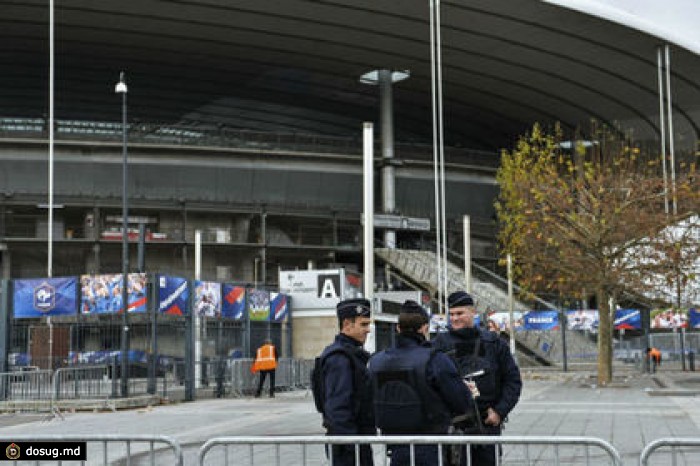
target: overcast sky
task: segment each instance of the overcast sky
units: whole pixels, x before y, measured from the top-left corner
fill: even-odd
[[[700,54],[700,0],[543,0],[551,3],[568,7],[629,25],[667,39],[696,53]]]

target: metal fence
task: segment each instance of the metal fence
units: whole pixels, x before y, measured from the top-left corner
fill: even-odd
[[[450,446],[493,444],[504,446],[503,455],[496,461],[500,464],[537,465],[547,466],[576,465],[597,466],[607,464],[622,466],[620,454],[612,445],[601,439],[586,437],[515,436],[509,437],[493,436],[294,436],[290,437],[221,437],[208,440],[199,450],[199,466],[212,465],[246,464],[253,465],[281,465],[292,464],[315,465],[332,463],[326,456],[326,445],[354,445],[357,453],[360,445],[372,445],[375,464],[388,464],[387,449],[390,445],[409,445],[412,465],[415,464],[415,447],[422,445],[438,445],[437,465],[447,465],[443,458]],[[467,466],[479,466],[471,461],[471,457],[467,454],[466,461]]]
[[[278,390],[304,389],[309,387],[310,383],[310,372],[313,365],[313,360],[300,360],[288,358],[280,358],[278,362],[278,366],[276,370],[275,389]],[[232,396],[241,396],[250,395],[254,393],[258,386],[259,380],[259,374],[254,374],[250,371],[253,361],[252,359],[239,359],[232,362],[228,379]],[[270,383],[266,381],[265,384]]]
[[[108,466],[114,464],[123,464],[127,465],[135,464],[137,459],[139,465],[146,464],[152,466],[163,463],[156,461],[167,457],[168,464],[176,466],[184,466],[182,449],[178,441],[168,436],[154,435],[34,435],[17,435],[10,437],[4,436],[0,437],[0,442],[12,442],[19,445],[21,450],[23,444],[31,444],[31,442],[86,442],[86,461],[76,461],[81,464]],[[32,460],[31,463],[36,465],[57,464],[71,464],[76,462],[57,459],[50,460]]]
[[[100,398],[114,396],[115,392],[115,385],[113,382],[117,380],[110,377],[110,367],[106,365],[89,365],[85,366],[76,366],[57,369],[53,374],[53,394],[54,400],[65,399]]]
[[[656,464],[663,465],[671,465],[675,466],[682,465],[695,465],[700,464],[700,438],[660,438],[646,445],[640,456],[639,466],[651,466]],[[650,460],[651,456],[656,456],[657,462]],[[670,448],[670,452],[658,450]]]
[[[495,444],[501,449],[501,455],[496,458],[496,465],[543,466],[594,466],[605,465],[622,466],[621,456],[613,445],[599,438],[567,436],[558,437],[544,436],[436,436],[415,435],[395,436],[317,436],[238,437],[218,437],[207,440],[198,450],[196,462],[199,466],[214,465],[319,465],[334,464],[326,453],[328,445],[352,445],[357,456],[361,445],[371,445],[375,465],[386,465],[390,461],[386,452],[396,445],[407,446],[410,459],[407,464],[416,465],[416,447],[430,445],[435,447],[435,465],[449,465],[447,458],[453,451],[470,452],[465,446]],[[184,455],[179,441],[171,437],[159,435],[84,435],[80,434],[48,435],[30,435],[0,436],[0,442],[14,443],[20,448],[26,448],[35,442],[49,442],[57,444],[61,442],[85,442],[85,461],[69,461],[65,459],[31,460],[31,464],[39,465],[76,463],[93,465],[134,464],[155,466],[162,464],[184,466]],[[700,438],[661,438],[646,444],[639,457],[639,466],[670,465],[697,465],[700,448]],[[478,466],[467,452],[462,463],[468,466]]]
[[[83,408],[98,407],[114,409],[107,401],[121,397],[119,366],[115,358],[111,364],[67,366],[50,371],[37,369],[0,373],[0,411],[25,412],[60,412],[59,407],[66,405]],[[251,373],[252,359],[207,358],[196,362],[195,378],[196,398],[250,396],[256,391],[260,375]],[[129,396],[148,395],[148,382],[155,382],[153,395],[172,400],[183,400],[187,376],[184,362],[177,361],[162,370],[154,381],[144,377],[129,377]],[[310,373],[313,366],[313,360],[282,358],[278,361],[275,384],[276,390],[307,389],[310,385]]]

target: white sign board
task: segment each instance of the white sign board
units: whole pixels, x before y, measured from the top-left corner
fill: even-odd
[[[383,228],[397,230],[422,231],[430,231],[430,219],[426,218],[418,218],[387,214],[381,214],[375,213],[373,217],[373,223],[375,228]],[[362,224],[364,224],[364,215],[362,215],[361,220]]]
[[[279,271],[279,284],[280,292],[290,296],[293,310],[312,309],[334,309],[344,295],[345,273],[344,269],[331,269],[327,270],[303,270]]]

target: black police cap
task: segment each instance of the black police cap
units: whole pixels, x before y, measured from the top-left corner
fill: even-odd
[[[448,296],[448,308],[463,307],[467,307],[474,306],[474,302],[472,297],[467,293],[463,291],[458,291],[453,293]]]
[[[400,314],[411,314],[420,315],[425,323],[429,322],[429,316],[427,312],[421,305],[416,302],[412,300],[406,300],[401,307]]]
[[[356,317],[371,317],[371,304],[367,299],[363,299],[350,299],[342,301],[336,305],[338,319],[342,319]]]

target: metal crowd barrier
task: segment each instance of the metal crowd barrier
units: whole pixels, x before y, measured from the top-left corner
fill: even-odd
[[[700,438],[661,438],[653,441],[645,446],[640,456],[639,466],[650,466],[649,458],[658,450],[665,447],[670,447],[671,463],[674,466],[678,465],[678,458],[680,447],[700,447]],[[684,464],[700,464],[700,453],[695,451],[691,462],[684,462]],[[663,464],[669,464],[666,458]]]
[[[79,462],[83,464],[108,466],[114,464],[123,464],[130,466],[135,459],[134,464],[155,466],[162,463],[163,449],[168,463],[177,466],[184,466],[182,449],[178,441],[168,436],[156,435],[89,435],[71,434],[69,435],[30,435],[0,436],[0,442],[14,442],[20,444],[31,444],[31,442],[86,442],[87,460]],[[74,463],[70,461],[53,459],[51,460],[32,460],[32,464],[40,465],[53,463],[60,465],[64,463]],[[98,450],[95,446],[90,444],[101,444],[102,448]],[[120,443],[124,449],[116,449]]]
[[[325,457],[325,445],[354,445],[357,454],[360,445],[373,445],[375,465],[388,464],[386,452],[388,445],[405,444],[410,446],[411,466],[415,463],[415,445],[438,445],[438,466],[444,466],[443,454],[446,447],[455,445],[493,444],[523,447],[504,450],[504,456],[497,459],[497,464],[514,464],[532,466],[546,466],[575,465],[598,466],[602,464],[622,465],[620,454],[611,444],[601,439],[589,437],[511,436],[445,436],[308,436],[262,437],[221,437],[208,440],[199,450],[198,459],[199,466],[213,464],[226,466],[230,464],[271,465],[301,464],[305,465],[326,464],[333,462]],[[467,466],[479,466],[472,463],[471,458],[467,454]],[[599,454],[591,454],[590,448],[599,450]],[[523,455],[517,456],[521,449]]]
[[[67,399],[94,398],[104,398],[112,396],[113,384],[110,378],[109,367],[106,365],[91,365],[87,366],[74,366],[57,369],[53,375],[53,392],[54,400]]]
[[[301,359],[296,361],[297,367],[297,387],[299,388],[306,389],[310,388],[311,382],[311,372],[313,368],[314,364],[314,359]]]
[[[275,389],[284,389],[307,388],[310,383],[310,372],[313,365],[313,361],[293,359],[289,358],[280,358],[276,371]],[[259,374],[253,374],[250,369],[253,363],[253,359],[237,359],[229,362],[230,370],[227,374],[227,383],[231,388],[231,396],[244,396],[253,394],[258,387]]]
[[[23,400],[28,400],[47,399],[51,393],[51,380],[53,371],[49,370],[38,370],[32,371],[12,372],[0,373],[0,390],[6,399]]]

